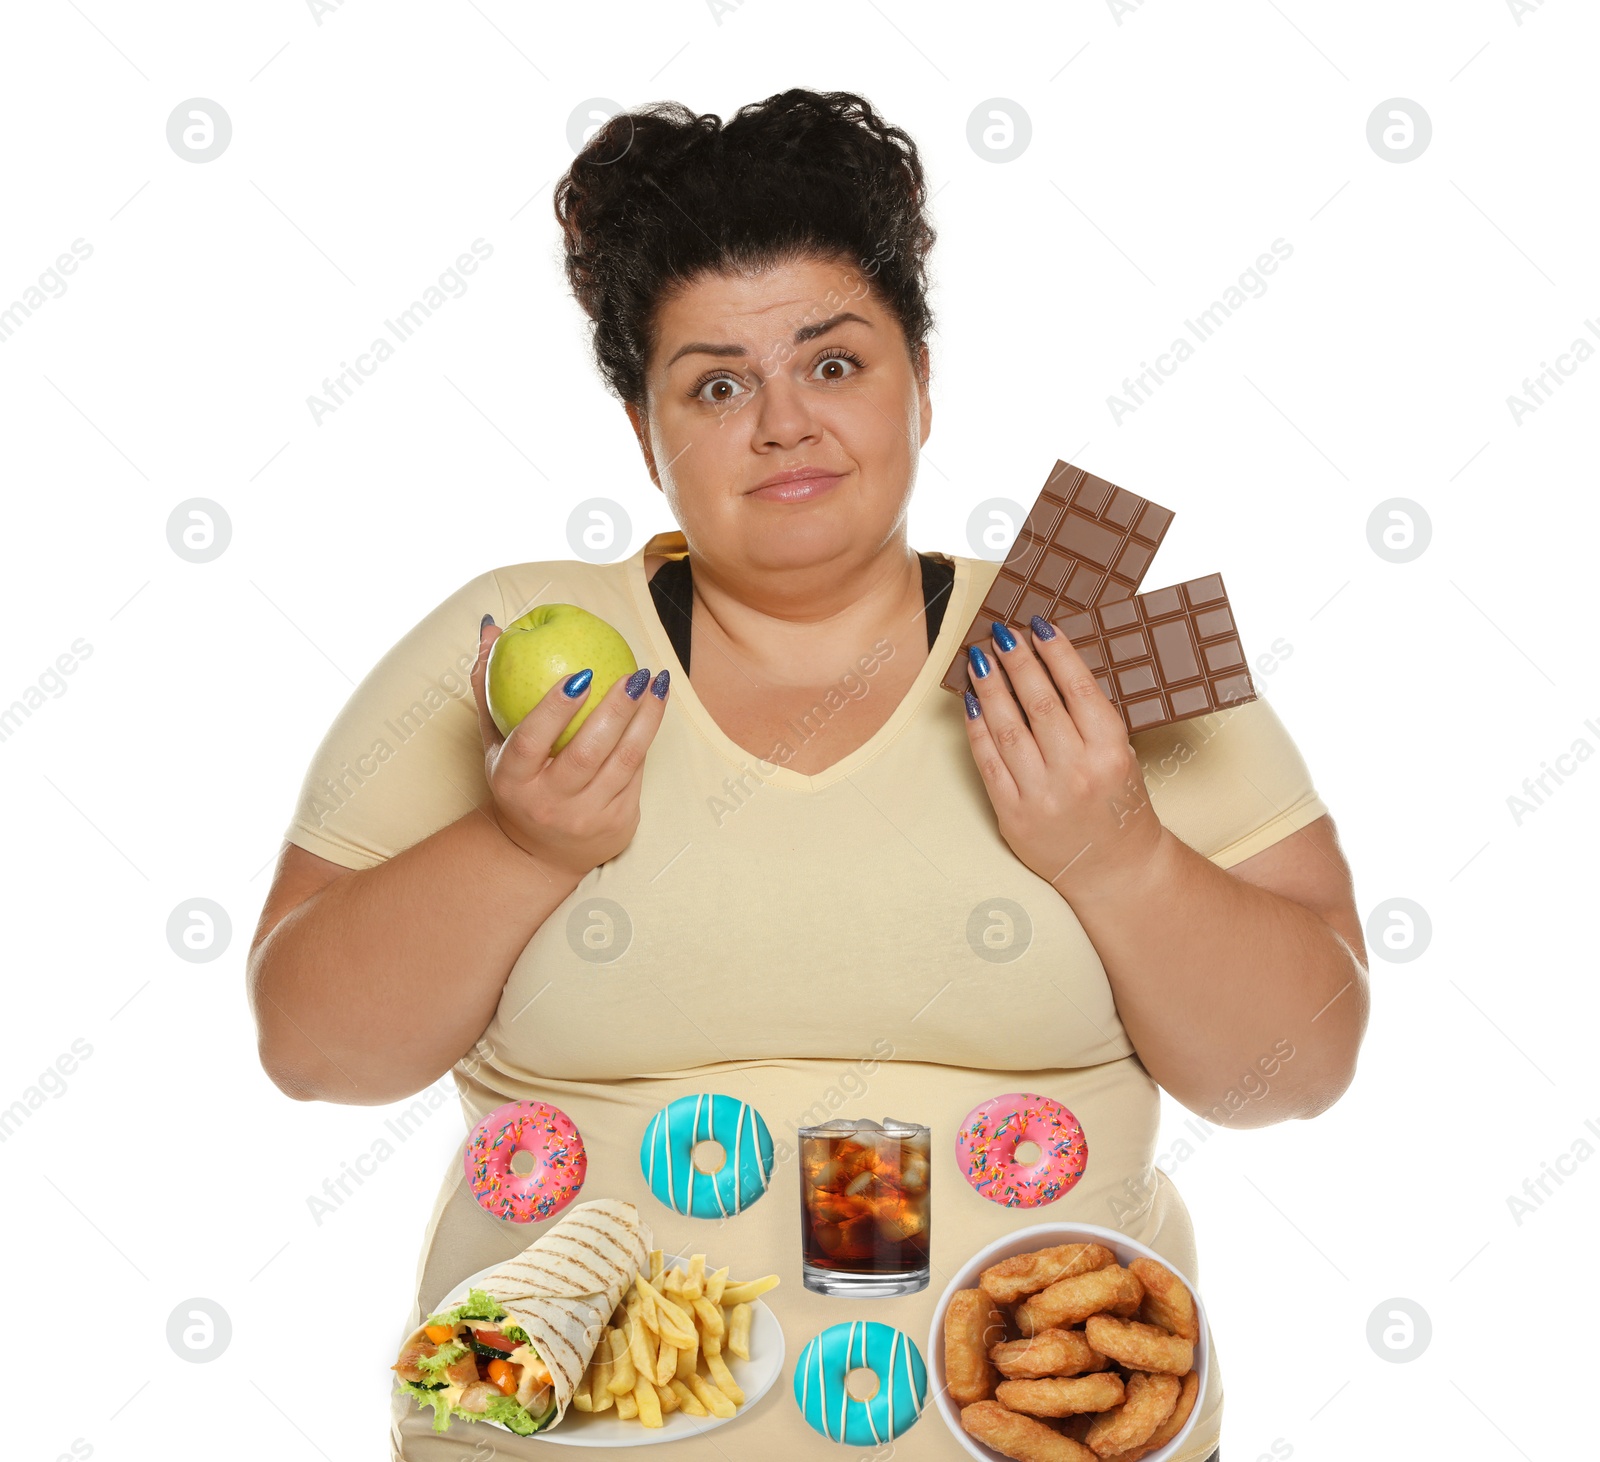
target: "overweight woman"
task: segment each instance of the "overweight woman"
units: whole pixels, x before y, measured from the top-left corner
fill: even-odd
[[[569,282],[593,326],[593,352],[678,526],[616,564],[544,560],[492,568],[465,584],[398,640],[352,695],[315,753],[252,947],[249,973],[263,1067],[296,1100],[397,1103],[452,1072],[469,1124],[513,1099],[546,1100],[576,1122],[589,1154],[584,1196],[631,1200],[669,1252],[703,1252],[741,1278],[773,1272],[788,1361],[773,1392],[685,1455],[843,1456],[807,1426],[788,1390],[807,1339],[838,1320],[880,1320],[925,1346],[933,1309],[949,1278],[980,1248],[1036,1221],[1100,1224],[1148,1244],[1209,1293],[1230,1281],[1204,1267],[1176,1184],[1154,1163],[1161,1088],[1212,1123],[1244,1128],[1318,1116],[1350,1083],[1369,1007],[1360,924],[1333,824],[1291,739],[1266,700],[1130,737],[1071,643],[1044,620],[1002,627],[973,657],[966,706],[938,686],[998,566],[908,545],[907,512],[932,417],[926,265],[934,237],[917,148],[856,95],[790,90],[721,120],[666,103],[615,117],[592,138],[555,190]],[[933,1129],[932,1284],[911,1296],[855,1301],[802,1286],[797,1131],[839,1115],[910,1119]],[[724,1221],[678,1216],[652,1194],[638,1155],[646,1123],[671,1100],[713,1091],[752,1105],[771,1129],[776,1161],[767,1195]],[[503,738],[485,708],[485,661],[500,628],[539,603],[579,604],[620,631],[647,672],[608,687],[559,756],[551,746],[595,689],[561,681]],[[1063,1102],[1083,1126],[1090,1160],[1082,1180],[1046,1207],[1008,1208],[978,1193],[954,1160],[954,1135],[969,1110],[1011,1091]],[[547,1226],[496,1219],[471,1197],[458,1156],[447,1165],[415,1276],[392,1276],[395,1343],[459,1281],[522,1249]],[[460,1421],[435,1437],[428,1412],[396,1394],[392,1455],[421,1462],[471,1457],[485,1436],[501,1457],[535,1457],[545,1444]],[[1214,1456],[1221,1432],[1224,1335],[1180,1462]],[[931,1403],[892,1447],[900,1462],[963,1456]]]

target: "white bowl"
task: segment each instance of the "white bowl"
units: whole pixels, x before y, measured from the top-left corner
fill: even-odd
[[[1194,1296],[1200,1331],[1194,1362],[1198,1383],[1196,1403],[1183,1427],[1169,1443],[1147,1455],[1143,1462],[1166,1462],[1177,1454],[1199,1417],[1208,1379],[1210,1335],[1203,1304],[1195,1285],[1163,1255],[1117,1231],[1089,1224],[1051,1223],[1021,1229],[979,1251],[953,1278],[938,1301],[929,1334],[927,1358],[937,1407],[947,1426],[972,1458],[980,1462],[1007,1462],[1002,1454],[972,1438],[961,1426],[960,1407],[948,1395],[944,1359],[943,1322],[952,1297],[958,1291],[978,1287],[978,1276],[985,1269],[1010,1257],[1045,1247],[1078,1242],[1097,1242],[1112,1250],[1121,1266],[1138,1256],[1153,1259],[1172,1270]]]

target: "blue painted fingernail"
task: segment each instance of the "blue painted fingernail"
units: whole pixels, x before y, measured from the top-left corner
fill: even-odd
[[[964,692],[967,718],[970,720],[978,718],[982,713],[979,699],[971,689],[967,688]]]
[[[651,685],[651,693],[657,698],[664,701],[667,697],[670,681],[670,672],[664,668],[655,678]]]
[[[589,686],[593,677],[592,669],[586,668],[568,678],[563,687],[564,694],[570,698],[575,698],[582,694]]]
[[[1033,632],[1040,640],[1045,641],[1053,639],[1057,633],[1053,626],[1041,616],[1035,614],[1030,621],[1030,626]]]
[[[625,685],[625,693],[631,700],[637,700],[643,693],[651,674],[648,668],[640,668],[631,675]]]
[[[1003,652],[1008,652],[1015,648],[1017,641],[1015,636],[1004,623],[997,620],[992,622],[993,635],[999,649]]]
[[[483,629],[495,623],[491,613],[485,613],[480,623],[480,636]]]
[[[987,657],[979,645],[975,644],[968,649],[970,663],[977,678],[981,679],[986,677],[990,674],[991,668]]]

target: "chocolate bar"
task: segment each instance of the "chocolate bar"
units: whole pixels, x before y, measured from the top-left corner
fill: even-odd
[[[1256,695],[1220,574],[1213,574],[1057,619],[1056,626],[1079,650],[1107,697],[1116,705],[1130,734],[1253,700]]]
[[[1024,631],[1034,613],[1052,622],[1078,649],[1131,734],[1253,700],[1256,695],[1220,574],[1214,574],[1143,594],[1134,592],[1172,518],[1172,512],[1059,461],[940,684],[958,695],[970,687],[967,647],[978,643],[988,649],[994,619]]]
[[[967,648],[974,643],[988,647],[993,620],[1026,626],[1035,613],[1054,623],[1056,617],[1133,596],[1173,517],[1171,511],[1058,459],[940,684],[959,695],[969,687]]]

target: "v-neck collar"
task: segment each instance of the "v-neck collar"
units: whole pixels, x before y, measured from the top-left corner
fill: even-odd
[[[682,666],[656,610],[644,564],[646,556],[682,557],[688,550],[681,532],[657,533],[623,565],[652,651],[652,663],[670,670],[673,694],[671,701],[720,755],[735,766],[747,768],[756,762],[759,776],[768,783],[798,791],[819,791],[849,776],[880,753],[900,733],[938,686],[971,618],[967,603],[972,564],[965,558],[953,556],[954,574],[949,601],[938,635],[919,672],[887,721],[864,743],[839,761],[814,774],[803,774],[742,747],[723,731],[699,698]]]

